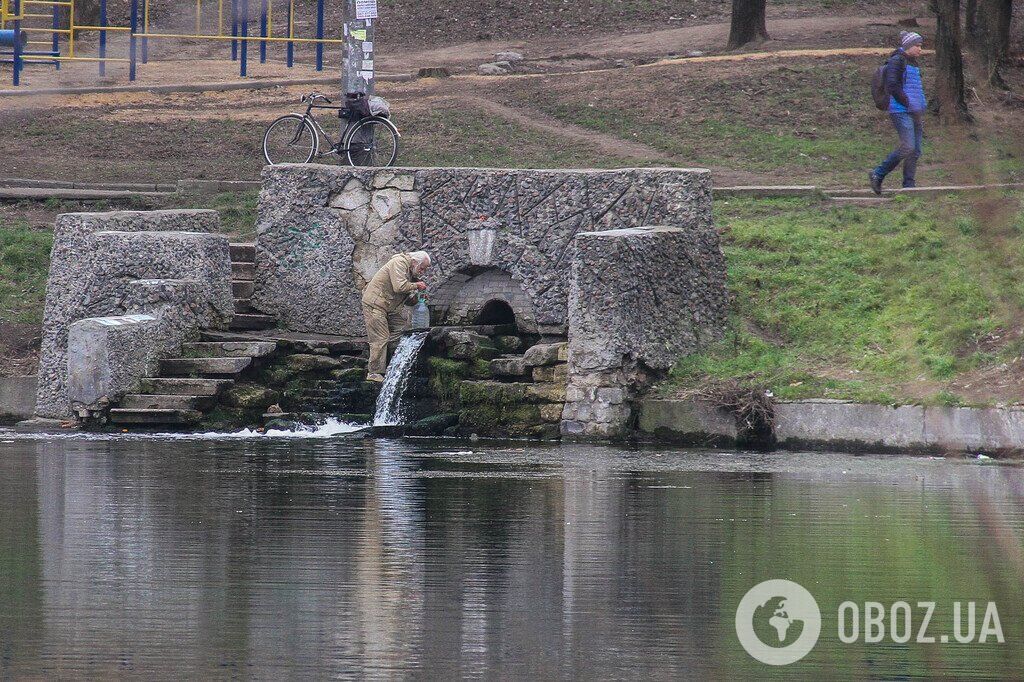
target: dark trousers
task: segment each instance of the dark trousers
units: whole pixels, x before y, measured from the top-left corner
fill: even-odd
[[[903,188],[916,187],[916,171],[922,148],[923,126],[920,114],[900,113],[890,113],[890,117],[899,137],[899,146],[873,171],[876,176],[883,179],[902,162],[903,166]]]

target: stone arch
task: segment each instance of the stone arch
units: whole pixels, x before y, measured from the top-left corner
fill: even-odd
[[[514,323],[520,332],[536,333],[538,328],[534,306],[522,285],[503,269],[492,267],[475,267],[471,266],[458,271],[435,289],[430,298],[431,317],[434,324],[453,325],[469,325],[480,324],[481,313],[497,310],[501,306],[506,306],[514,315]]]

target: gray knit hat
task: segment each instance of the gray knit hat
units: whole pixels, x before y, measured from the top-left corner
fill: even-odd
[[[900,34],[900,46],[904,51],[916,45],[919,45],[923,43],[923,39],[921,35],[915,32],[902,31]]]

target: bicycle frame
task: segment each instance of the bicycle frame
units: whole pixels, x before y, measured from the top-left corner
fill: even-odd
[[[300,116],[312,124],[316,136],[314,157],[318,158],[332,154],[347,153],[350,148],[352,133],[356,125],[366,118],[354,120],[349,119],[337,145],[331,144],[331,137],[318,122],[311,112],[315,109],[325,109],[340,113],[344,108],[328,104],[324,105],[316,104],[314,99],[308,103],[305,113],[291,112],[295,115]],[[370,117],[381,121],[395,133],[396,137],[401,138],[401,134],[393,123],[387,118],[375,116]],[[321,153],[321,137],[330,144],[329,150]],[[301,133],[301,127],[296,133],[295,142]]]

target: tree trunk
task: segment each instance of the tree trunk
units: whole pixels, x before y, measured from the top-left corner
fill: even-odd
[[[979,0],[977,22],[978,38],[975,46],[984,66],[986,84],[1000,89],[1009,90],[1008,86],[1000,74],[999,67],[1008,54],[1008,48],[1003,46],[1008,42],[1009,30],[1009,23],[1012,18],[1012,0]]]
[[[731,26],[728,45],[728,49],[735,49],[755,41],[760,41],[770,39],[766,27],[766,0],[733,0],[732,5]]]
[[[977,8],[978,0],[966,0],[965,11],[965,28],[964,37],[966,46],[972,49],[976,49],[979,41],[979,34],[977,22]]]
[[[1009,56],[1011,44],[1011,28],[1013,16],[1013,0],[1001,0],[999,7],[998,36],[1000,47],[1001,59],[1005,59]]]
[[[934,89],[935,93],[930,106],[946,123],[963,123],[971,120],[966,104],[960,24],[960,0],[931,0],[931,6],[937,17],[936,44],[936,75]]]

